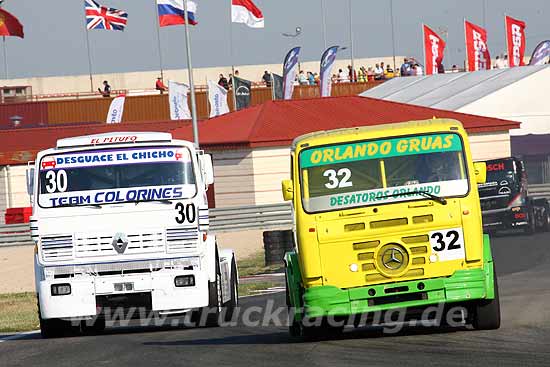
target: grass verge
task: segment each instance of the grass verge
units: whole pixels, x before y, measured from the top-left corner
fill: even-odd
[[[284,264],[282,263],[268,266],[265,265],[264,252],[258,252],[246,258],[237,260],[237,264],[239,271],[239,277],[271,273],[281,272],[284,268]]]
[[[35,330],[39,328],[39,324],[37,312],[37,301],[35,293],[20,293],[0,294],[0,332],[17,332]]]

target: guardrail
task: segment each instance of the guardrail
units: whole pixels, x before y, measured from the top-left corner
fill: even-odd
[[[292,221],[291,208],[290,204],[285,203],[281,204],[271,204],[255,206],[248,206],[221,208],[214,208],[209,210],[210,224],[210,230],[214,233],[257,229],[255,230],[270,229],[288,229],[292,228]],[[32,245],[29,223],[24,224],[4,225],[0,225],[0,247],[7,246]]]
[[[536,198],[543,198],[550,199],[550,184],[530,184],[528,187],[528,192],[529,196]]]
[[[9,246],[28,245],[32,244],[30,233],[30,227],[28,223],[23,224],[0,225],[0,246]]]

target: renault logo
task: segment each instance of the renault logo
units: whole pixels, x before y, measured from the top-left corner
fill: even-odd
[[[126,249],[128,244],[128,240],[125,234],[119,232],[115,234],[111,243],[113,247],[117,252],[117,253],[122,254],[124,253]]]
[[[382,258],[382,262],[384,266],[388,269],[392,270],[396,270],[402,267],[405,259],[405,256],[401,249],[397,247],[391,247],[384,251]]]

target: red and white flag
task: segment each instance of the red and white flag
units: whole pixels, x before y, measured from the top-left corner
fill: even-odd
[[[487,44],[487,33],[485,29],[469,22],[465,20],[465,31],[466,47],[468,63],[468,71],[474,71],[486,69],[491,69],[491,59]]]
[[[232,16],[232,22],[237,23],[243,23],[252,28],[264,28],[264,17],[260,9],[250,0],[232,0],[231,12]]]
[[[521,66],[525,65],[524,61],[525,47],[526,43],[525,36],[525,28],[526,26],[525,22],[506,16],[505,19],[505,23],[506,31],[509,66],[511,67],[516,66]]]
[[[425,58],[425,71],[427,75],[437,74],[442,64],[444,56],[444,51],[446,44],[444,40],[431,29],[425,25],[423,27],[424,38]]]

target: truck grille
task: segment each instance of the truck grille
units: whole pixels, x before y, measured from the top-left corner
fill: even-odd
[[[79,233],[75,234],[75,244],[76,256],[81,258],[86,257],[117,256],[118,254],[112,244],[114,233],[108,233],[93,235],[89,233]],[[127,246],[124,252],[125,255],[131,255],[157,253],[165,251],[164,231],[159,230],[139,233],[130,233],[126,234],[128,242]]]
[[[191,227],[187,228],[183,227],[178,228],[172,228],[166,230],[166,237],[167,249],[168,253],[185,252],[195,251],[197,249],[198,237],[198,231],[196,227]]]
[[[61,236],[45,236],[41,238],[41,242],[42,256],[44,261],[50,261],[69,260],[73,259],[73,237],[70,235],[63,235]]]
[[[401,238],[401,244],[395,244],[398,248],[402,248],[406,254],[408,263],[406,273],[397,275],[400,277],[414,277],[424,275],[424,267],[427,262],[428,251],[429,247],[429,238],[427,234],[425,235],[408,236]],[[353,248],[357,255],[357,259],[360,264],[360,268],[365,275],[365,280],[369,282],[384,281],[393,276],[381,270],[380,259],[375,258],[377,252],[380,248],[390,245],[377,240],[353,243]]]

